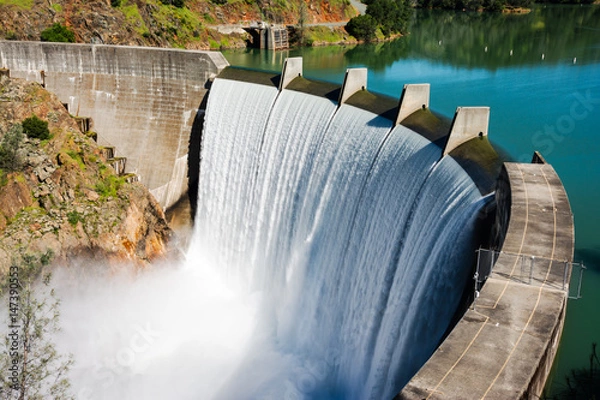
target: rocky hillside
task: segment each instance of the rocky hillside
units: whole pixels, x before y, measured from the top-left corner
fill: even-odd
[[[55,23],[63,24],[73,31],[77,42],[166,47],[179,47],[193,49],[202,49],[245,46],[248,38],[245,34],[235,34],[225,35],[212,28],[218,25],[246,23],[263,20],[276,23],[297,24],[301,19],[307,23],[345,21],[357,13],[348,0],[211,0],[185,0],[182,7],[164,4],[177,2],[166,0],[93,0],[88,1],[46,0],[0,0],[0,39],[17,40],[40,40],[41,32]]]
[[[171,233],[160,206],[141,184],[127,182],[124,177],[118,177],[103,157],[102,150],[91,137],[86,136],[79,130],[77,122],[54,95],[43,89],[39,84],[0,76],[0,162],[3,168],[0,172],[0,276],[6,272],[11,263],[19,264],[26,256],[41,259],[47,263],[56,258],[67,260],[80,255],[111,261],[127,261],[143,264],[147,261],[165,254],[167,241]],[[43,140],[18,135],[24,120],[34,115],[47,123],[51,138]],[[10,158],[11,148],[17,149]]]

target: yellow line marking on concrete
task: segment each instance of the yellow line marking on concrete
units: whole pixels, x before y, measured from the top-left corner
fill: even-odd
[[[426,399],[428,400],[434,393],[438,392],[439,387],[450,374],[458,364],[463,358],[474,343],[477,338],[489,320],[489,317],[485,316],[486,320],[483,323],[476,334],[472,339],[459,358],[455,362],[452,366],[446,373],[431,392]]]
[[[535,314],[540,302],[542,293],[550,272],[556,245],[557,230],[556,229],[556,216],[554,199],[552,194],[550,186],[545,173],[541,170],[549,190],[553,209],[553,243],[551,255],[549,262],[549,266],[544,280],[541,286],[539,287],[537,299],[534,307],[530,313],[530,315],[517,340],[500,370],[484,394],[480,399],[483,400],[495,384],[497,380],[504,370],[515,351]]]

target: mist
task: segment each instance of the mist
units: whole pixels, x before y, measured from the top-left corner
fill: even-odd
[[[133,267],[123,266],[120,272],[102,273],[103,266],[82,264],[74,268],[57,268],[52,283],[61,301],[60,331],[55,341],[59,352],[73,355],[75,362],[70,374],[73,395],[79,400],[122,399],[232,399],[277,396],[275,398],[298,398],[294,385],[288,381],[300,364],[296,357],[281,353],[274,342],[275,330],[261,293],[245,293],[224,283],[211,258],[210,249],[194,246],[179,265],[163,265],[136,272]]]

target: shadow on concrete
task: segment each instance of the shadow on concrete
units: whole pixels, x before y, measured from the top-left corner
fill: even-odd
[[[224,69],[218,76],[218,78],[238,81],[277,87],[278,89],[281,76],[279,73],[274,73],[258,71],[237,67],[231,67],[231,66]]]
[[[191,211],[191,215],[192,221],[195,220],[196,210],[197,212],[198,191],[202,142],[204,119],[205,111],[208,99],[208,93],[206,93],[198,108],[198,111],[193,123],[188,146],[188,195]]]
[[[300,76],[293,79],[286,88],[287,89],[326,98],[332,102],[337,103],[339,99],[341,91],[341,87],[339,85],[326,82],[308,80],[301,76]]]

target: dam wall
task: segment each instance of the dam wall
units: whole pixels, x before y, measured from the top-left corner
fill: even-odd
[[[136,174],[164,208],[168,208],[179,200],[188,190],[188,151],[200,105],[207,91],[206,83],[228,65],[221,53],[183,50],[103,45],[5,41],[0,41],[0,67],[10,70],[10,76],[38,82],[57,95],[73,116],[92,117],[91,129],[97,133],[99,145],[115,147],[115,156],[128,158],[124,172]]]
[[[471,307],[430,359],[412,379],[396,398],[400,400],[437,399],[539,399],[556,353],[565,317],[574,247],[574,224],[568,199],[561,181],[551,165],[539,161],[531,164],[505,163],[498,179],[496,190],[497,212],[492,234],[492,250],[479,253],[482,264],[494,266],[490,269],[478,271],[486,276],[480,278],[485,281]]]

